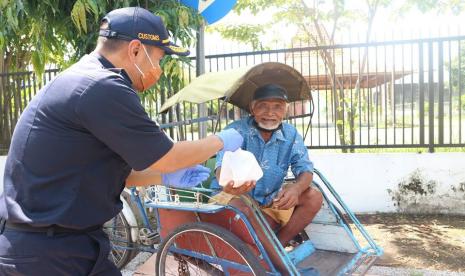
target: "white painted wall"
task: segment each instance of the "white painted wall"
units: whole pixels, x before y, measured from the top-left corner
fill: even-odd
[[[435,153],[431,154],[401,153],[375,154],[318,154],[312,155],[310,151],[310,157],[315,162],[315,167],[321,171],[330,182],[346,203],[354,212],[390,212],[400,210],[395,204],[387,190],[399,191],[399,183],[409,179],[415,171],[424,182],[419,186],[425,190],[428,182],[434,186],[434,192],[422,195],[403,189],[408,192],[400,194],[402,198],[401,207],[403,211],[425,213],[436,213],[465,214],[465,191],[461,190],[465,188],[465,153]]]
[[[315,167],[321,171],[330,182],[346,203],[354,212],[392,212],[400,210],[395,206],[388,189],[397,192],[399,183],[410,178],[415,171],[419,174],[423,181],[418,187],[425,189],[428,182],[433,182],[434,192],[423,195],[416,194],[412,191],[402,194],[402,207],[404,211],[424,213],[438,213],[465,214],[465,191],[460,191],[461,185],[465,188],[465,153],[448,153],[420,154],[410,153],[374,154],[331,154],[319,153],[313,155],[310,151],[310,157],[315,162]],[[3,173],[6,156],[0,156],[0,193],[3,189]]]

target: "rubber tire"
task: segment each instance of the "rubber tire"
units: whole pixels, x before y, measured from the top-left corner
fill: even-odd
[[[260,263],[259,259],[258,259],[243,241],[229,231],[219,226],[213,224],[201,222],[194,222],[196,223],[187,224],[177,228],[165,238],[158,248],[157,253],[156,263],[155,265],[156,275],[161,276],[165,276],[165,271],[161,271],[162,269],[161,263],[163,258],[166,263],[166,257],[169,250],[165,250],[170,247],[174,241],[177,235],[192,231],[193,232],[201,231],[220,237],[233,248],[237,250],[247,262],[253,273],[260,276],[267,273]]]
[[[138,250],[134,249],[133,250],[129,249],[124,249],[122,256],[118,261],[115,261],[113,257],[112,256],[112,252],[110,252],[109,258],[116,266],[119,270],[123,269],[138,253]],[[120,219],[121,223],[122,223],[122,227],[126,233],[126,237],[122,238],[124,239],[124,243],[129,247],[133,247],[136,245],[131,236],[131,228],[129,224],[124,216],[123,212],[120,212],[118,215],[107,223],[109,223],[115,218]],[[104,225],[104,230],[108,236],[110,241],[110,245],[113,246],[112,236],[110,234],[109,228],[105,228],[105,226]]]

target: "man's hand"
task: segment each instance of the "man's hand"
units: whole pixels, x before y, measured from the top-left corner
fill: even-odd
[[[223,144],[223,151],[235,151],[241,147],[243,142],[243,138],[239,132],[236,130],[231,128],[222,131],[217,134],[216,135],[222,140]]]
[[[168,186],[179,188],[188,188],[196,186],[207,179],[208,179],[211,170],[209,168],[199,165],[197,165],[192,167],[181,169],[171,173],[162,174],[162,179],[163,185]]]
[[[282,190],[281,190],[273,201],[273,207],[279,209],[283,210],[287,210],[297,205],[300,194],[300,189],[297,185],[293,184],[289,184],[289,185],[284,186]]]
[[[240,187],[234,188],[234,181],[230,181],[227,185],[223,187],[223,191],[229,194],[236,195],[241,195],[247,193],[252,190],[255,186],[256,185],[256,181],[247,181],[242,185]]]

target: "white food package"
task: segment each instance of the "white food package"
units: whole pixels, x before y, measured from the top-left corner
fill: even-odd
[[[222,186],[226,186],[229,181],[234,180],[234,188],[244,185],[245,181],[258,180],[263,176],[263,172],[254,155],[250,152],[240,149],[233,152],[227,150],[223,157],[221,168],[219,183]]]

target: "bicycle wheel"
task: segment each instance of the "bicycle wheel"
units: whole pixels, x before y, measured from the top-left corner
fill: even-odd
[[[131,236],[131,229],[129,224],[124,216],[122,212],[121,212],[108,222],[104,224],[103,228],[109,238],[111,245],[111,250],[109,255],[109,259],[116,265],[118,269],[121,269],[136,256],[138,252],[134,248],[134,243]]]
[[[245,243],[233,234],[222,227],[207,223],[200,222],[196,222],[179,227],[165,238],[158,248],[155,270],[158,276],[173,275],[265,275],[266,272],[261,265],[259,260]]]

